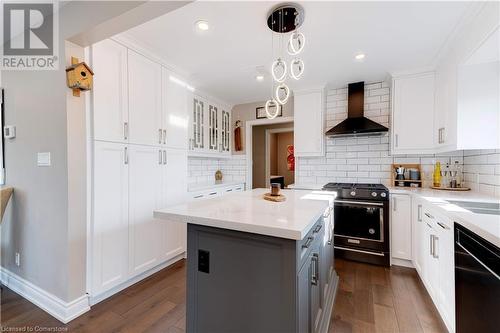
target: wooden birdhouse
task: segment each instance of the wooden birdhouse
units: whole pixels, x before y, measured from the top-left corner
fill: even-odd
[[[79,97],[81,91],[91,90],[93,85],[93,77],[94,73],[90,68],[85,62],[79,62],[77,58],[72,58],[72,65],[66,69],[67,80],[67,84],[69,88],[73,89],[73,95]]]

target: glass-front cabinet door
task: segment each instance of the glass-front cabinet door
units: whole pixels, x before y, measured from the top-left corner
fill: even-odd
[[[219,140],[220,142],[219,117],[219,112],[218,107],[209,102],[208,109],[208,115],[209,119],[208,128],[208,133],[209,143],[208,147],[209,151],[214,152],[220,152]]]
[[[191,133],[190,144],[189,146],[191,150],[196,150],[200,151],[205,149],[205,114],[206,102],[200,98],[194,95],[193,99],[192,110]]]
[[[229,111],[226,111],[228,108],[198,95],[191,95],[190,137],[189,142],[190,156],[210,156],[221,157],[231,155],[231,116]]]
[[[230,154],[231,148],[230,140],[231,134],[231,128],[230,113],[222,109],[221,112],[221,123],[222,121],[221,128],[221,152],[225,154]]]

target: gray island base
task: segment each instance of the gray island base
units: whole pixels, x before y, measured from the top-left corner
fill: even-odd
[[[333,233],[330,215],[320,218],[303,239],[296,240],[262,235],[193,224],[188,224],[188,247],[187,260],[188,264],[187,291],[187,332],[236,332],[240,333],[281,332],[327,332],[338,284],[338,277],[334,269]]]

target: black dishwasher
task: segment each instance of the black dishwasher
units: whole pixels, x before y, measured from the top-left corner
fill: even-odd
[[[455,224],[455,275],[456,333],[479,332],[483,333],[498,332],[500,325],[500,249],[462,226]]]

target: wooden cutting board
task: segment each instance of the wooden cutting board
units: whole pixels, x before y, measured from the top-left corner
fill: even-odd
[[[271,193],[265,193],[263,196],[264,199],[269,201],[278,202],[282,202],[286,200],[286,198],[285,196],[281,194],[277,195],[271,195]]]
[[[430,188],[438,190],[455,191],[467,191],[471,190],[470,188],[466,187],[455,188],[439,187],[435,187],[433,186]]]

